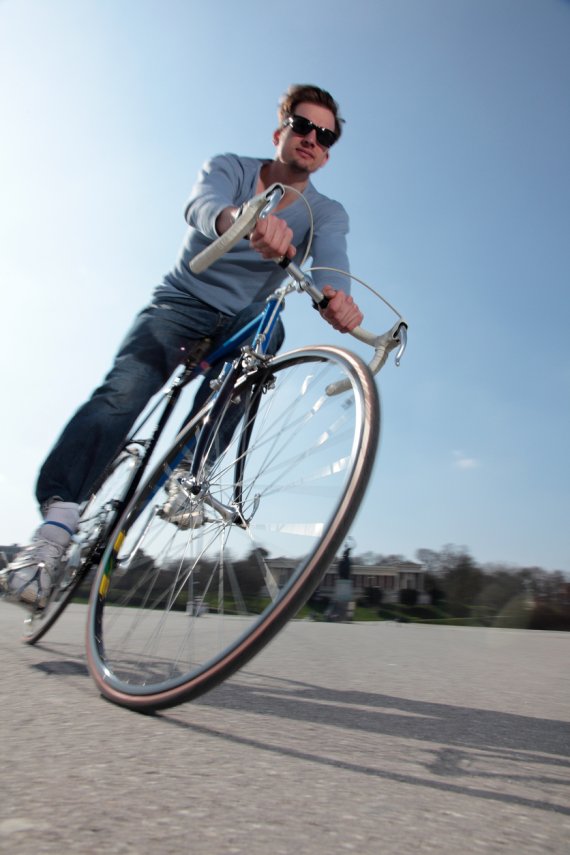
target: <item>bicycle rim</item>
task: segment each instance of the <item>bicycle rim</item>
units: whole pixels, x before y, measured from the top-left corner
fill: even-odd
[[[169,483],[189,440],[184,434],[162,460],[125,513],[102,560],[93,587],[87,631],[88,666],[101,692],[115,703],[145,712],[171,706],[206,692],[247,662],[307,601],[344,540],[368,482],[378,440],[379,408],[375,385],[369,371],[359,358],[341,349],[325,346],[299,350],[274,358],[267,367],[239,383],[236,391],[242,413],[237,428],[227,437],[228,409],[216,425],[208,465],[199,477],[200,494],[194,495],[184,480],[188,515],[174,523],[166,513]],[[327,385],[345,378],[351,382],[349,390],[337,396],[326,395]],[[188,437],[195,435],[195,423],[187,429]]]
[[[22,639],[25,643],[32,645],[39,641],[55,623],[74,598],[88,602],[89,589],[93,576],[91,571],[101,557],[102,545],[116,515],[117,504],[126,491],[142,453],[138,446],[134,445],[122,451],[110,466],[99,487],[86,502],[82,510],[78,528],[57,570],[55,585],[44,609],[32,613],[25,621]]]

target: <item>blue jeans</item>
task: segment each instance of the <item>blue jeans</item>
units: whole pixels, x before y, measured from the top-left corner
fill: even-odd
[[[182,302],[156,302],[142,311],[122,343],[110,372],[88,401],[78,410],[67,425],[41,468],[36,487],[36,496],[40,504],[55,496],[67,502],[82,502],[105,469],[120,449],[137,418],[153,395],[161,389],[178,365],[192,353],[193,348],[207,338],[211,339],[211,351],[256,315],[265,307],[263,302],[251,304],[233,318],[194,298],[187,298]],[[269,352],[273,354],[281,347],[284,339],[284,330],[280,320],[270,340]],[[204,401],[210,393],[209,383],[211,376],[219,371],[219,364],[206,377],[196,395],[196,401]]]

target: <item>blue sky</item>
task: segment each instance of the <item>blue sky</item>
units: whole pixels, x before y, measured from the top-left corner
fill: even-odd
[[[353,532],[359,549],[414,557],[416,549],[465,544],[477,561],[570,570],[569,517],[570,257],[570,4],[564,0],[372,0],[271,4],[255,0],[212,4],[187,0],[0,0],[0,280],[2,284],[1,357],[3,414],[0,424],[1,543],[25,542],[38,521],[32,492],[36,470],[67,418],[99,382],[133,316],[174,261],[184,231],[183,206],[200,164],[212,154],[227,151],[271,157],[277,98],[290,82],[314,82],[333,92],[347,121],[343,138],[314,184],[343,203],[351,216],[350,255],[353,272],[379,289],[409,319],[410,345],[400,369],[389,363],[379,377],[383,410],[382,442],[370,490]],[[339,339],[297,300],[287,313],[288,344]],[[389,320],[355,287],[368,319],[388,327]]]

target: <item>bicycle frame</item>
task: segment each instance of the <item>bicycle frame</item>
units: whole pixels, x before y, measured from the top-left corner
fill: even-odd
[[[195,379],[206,374],[210,368],[228,357],[253,336],[252,345],[231,363],[225,362],[222,368],[215,395],[201,410],[212,409],[211,416],[202,427],[197,439],[190,474],[196,478],[211,438],[211,425],[219,411],[225,407],[241,370],[242,361],[245,356],[253,366],[253,360],[265,358],[270,339],[282,312],[285,297],[293,288],[285,285],[269,297],[264,309],[205,358],[196,363],[192,360],[173,381],[164,395],[134,428],[125,443],[124,448],[133,443],[143,444],[144,450],[123,497],[116,504],[111,530],[137,490],[162,433],[185,387]],[[164,409],[149,438],[145,440],[136,440],[137,436],[166,398]],[[176,460],[177,464],[195,448],[193,443],[184,445]],[[199,415],[197,410],[184,420],[181,431],[192,417]],[[169,476],[165,473],[160,483],[164,483]]]
[[[251,348],[244,348],[240,357],[235,360],[230,366],[226,365],[223,371],[221,383],[212,406],[210,417],[201,430],[198,438],[190,472],[190,476],[197,482],[199,471],[204,461],[212,436],[212,425],[216,423],[217,417],[225,407],[232,393],[239,375],[243,370],[252,371],[265,360],[270,339],[283,309],[285,295],[291,290],[286,286],[268,298],[265,308],[250,326],[258,322],[257,330]],[[243,340],[248,336],[241,336],[246,327],[237,334]],[[186,447],[182,456],[190,450]]]

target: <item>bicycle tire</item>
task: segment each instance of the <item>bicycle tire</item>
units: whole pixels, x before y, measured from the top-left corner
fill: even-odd
[[[22,641],[32,646],[41,639],[56,622],[73,599],[79,595],[83,586],[83,595],[87,601],[89,591],[88,578],[97,565],[116,512],[117,504],[125,492],[132,478],[133,471],[140,461],[141,451],[136,444],[123,450],[110,465],[100,481],[100,486],[95,489],[82,508],[78,528],[57,570],[55,584],[44,609],[33,612],[25,619]]]
[[[346,537],[368,483],[379,437],[380,415],[376,386],[368,367],[355,355],[338,347],[322,346],[300,349],[275,357],[251,377],[242,377],[236,386],[242,409],[240,425],[209,458],[211,469],[203,478],[202,493],[197,497],[187,489],[188,525],[184,528],[165,517],[165,496],[190,437],[194,437],[199,417],[186,428],[149,477],[120,520],[94,580],[87,624],[87,663],[100,693],[116,704],[146,713],[181,703],[205,693],[245,664],[298,612],[316,588]],[[350,390],[329,398],[325,387],[341,378],[350,380]],[[227,407],[214,427],[215,436],[230,416]],[[279,578],[279,556],[289,558],[289,569]]]

